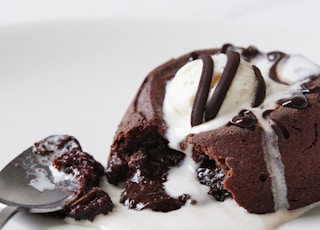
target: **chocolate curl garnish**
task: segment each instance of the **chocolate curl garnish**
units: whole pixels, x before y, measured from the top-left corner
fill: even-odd
[[[227,52],[227,62],[221,77],[211,97],[206,105],[205,121],[207,121],[213,119],[218,113],[222,105],[224,99],[231,85],[233,79],[236,74],[238,68],[240,63],[240,54],[236,52],[230,51],[232,52]]]
[[[271,67],[269,73],[269,77],[273,80],[279,83],[286,84],[288,83],[286,83],[281,81],[278,76],[276,70],[279,63],[283,58],[287,56],[288,55],[284,53],[279,51],[275,51],[267,54],[269,61],[275,61],[273,65]]]
[[[260,105],[262,103],[265,98],[266,89],[266,85],[263,77],[259,69],[254,65],[252,67],[256,77],[257,81],[257,86],[254,99],[252,103],[252,107],[256,107]]]
[[[203,121],[203,117],[205,112],[205,108],[208,96],[210,89],[211,82],[214,69],[214,64],[212,59],[210,55],[201,55],[200,58],[201,59],[203,63],[202,72],[199,83],[197,91],[195,97],[192,109],[191,118],[191,127],[201,124]]]

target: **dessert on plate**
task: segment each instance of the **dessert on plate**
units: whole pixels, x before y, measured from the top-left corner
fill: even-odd
[[[193,230],[200,220],[203,229],[211,229],[213,215],[216,227],[228,227],[246,229],[251,227],[263,229],[278,226],[308,210],[320,200],[320,187],[317,183],[320,179],[320,137],[320,66],[300,55],[290,55],[279,51],[263,52],[252,46],[245,48],[226,44],[220,48],[194,51],[164,63],[149,73],[142,84],[119,125],[114,137],[106,169],[90,155],[84,152],[79,143],[74,137],[66,135],[53,135],[35,143],[33,150],[42,159],[53,158],[52,173],[71,178],[70,184],[77,196],[76,200],[65,205],[64,209],[57,214],[61,217],[72,217],[66,220],[96,220],[90,226],[98,227],[105,226],[111,229],[126,228],[133,220],[139,229],[145,223],[145,215],[137,215],[133,210],[150,209],[140,214],[149,215],[152,226],[158,229],[173,229],[177,226]],[[184,219],[193,219],[195,213],[201,213],[201,219],[191,224]],[[36,188],[43,186],[36,183],[29,183]],[[103,219],[99,214],[110,214]],[[105,175],[107,179],[107,183],[102,179]],[[166,215],[156,213],[165,211]]]
[[[226,44],[220,48],[195,51],[164,63],[148,74],[129,107],[117,129],[111,149],[106,170],[108,182],[124,188],[120,198],[120,203],[134,210],[151,209],[155,211],[167,212],[179,209],[186,205],[199,205],[202,196],[212,196],[212,202],[223,202],[228,199],[232,199],[250,213],[261,214],[274,212],[278,210],[292,210],[307,206],[320,200],[320,173],[320,76],[320,67],[301,55],[291,55],[278,51],[264,53],[252,46],[245,48]]]

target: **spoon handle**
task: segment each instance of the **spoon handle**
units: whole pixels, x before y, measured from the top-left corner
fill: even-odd
[[[10,218],[11,217],[19,210],[19,207],[7,206],[1,210],[0,215],[0,229],[2,229],[2,228],[5,224]]]

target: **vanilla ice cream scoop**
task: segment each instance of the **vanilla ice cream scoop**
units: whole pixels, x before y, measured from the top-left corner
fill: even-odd
[[[245,61],[240,59],[240,54],[236,52],[230,52],[226,54],[227,60],[222,72],[215,73],[218,79],[217,83],[211,85],[211,95],[206,104],[205,112],[205,122],[212,119],[221,114],[221,116],[232,113],[234,110],[239,111],[238,107],[247,108],[258,106],[263,101],[265,93],[265,84],[259,70]],[[200,119],[196,119],[192,115],[191,120],[192,125],[197,125],[202,123]],[[201,80],[200,80],[195,99],[202,94]],[[193,105],[193,112],[197,113],[197,103],[196,99]],[[205,104],[205,101],[201,102]]]
[[[241,58],[239,53],[231,51],[226,53],[220,53],[212,55],[202,55],[197,59],[189,62],[180,69],[172,80],[167,84],[165,101],[164,102],[164,115],[169,127],[175,127],[175,135],[177,136],[192,132],[189,132],[191,128],[198,129],[203,129],[197,126],[203,126],[208,122],[212,123],[213,127],[218,127],[224,125],[234,117],[238,115],[241,110],[248,109],[258,106],[264,100],[265,90],[265,86],[263,78],[257,68]]]
[[[306,58],[300,55],[290,55],[277,51],[266,53],[258,52],[251,54],[244,50],[236,47],[230,46],[226,49],[213,55],[202,54],[194,60],[188,62],[178,70],[173,78],[167,83],[165,96],[163,104],[163,115],[168,127],[166,135],[169,141],[169,147],[179,149],[179,143],[189,135],[216,129],[230,123],[241,127],[248,128],[252,127],[263,118],[263,111],[272,110],[281,105],[285,105],[292,102],[291,97],[301,91],[301,85],[311,77],[320,73],[320,67]]]

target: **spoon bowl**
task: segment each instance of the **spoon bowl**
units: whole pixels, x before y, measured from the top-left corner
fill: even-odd
[[[73,183],[72,178],[58,171],[52,166],[53,158],[52,156],[43,156],[32,153],[33,147],[30,147],[9,163],[0,173],[0,202],[8,206],[9,207],[3,209],[0,214],[0,229],[4,224],[16,211],[24,210],[35,213],[46,213],[60,210],[68,203],[72,202],[76,197],[75,190],[76,192],[77,185]]]

